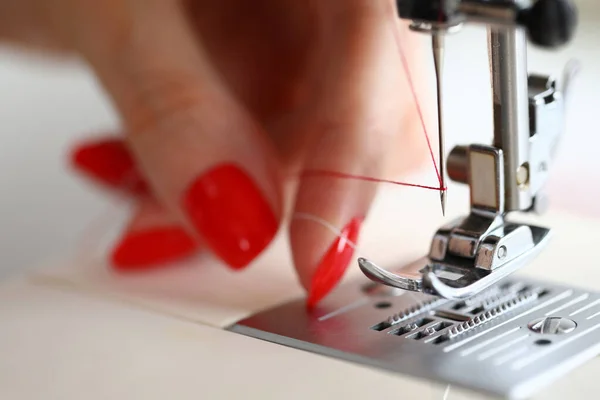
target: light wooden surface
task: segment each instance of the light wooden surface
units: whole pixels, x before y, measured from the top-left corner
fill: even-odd
[[[404,395],[419,393],[425,399],[441,399],[444,388],[438,386],[379,373],[368,369],[251,339],[205,326],[86,296],[59,290],[16,284],[0,291],[0,317],[3,321],[3,328],[0,332],[0,396],[5,399],[24,400],[86,400],[126,399],[130,400],[199,399],[328,399],[337,398],[360,399],[385,398],[399,391]],[[464,398],[453,393],[452,399]]]

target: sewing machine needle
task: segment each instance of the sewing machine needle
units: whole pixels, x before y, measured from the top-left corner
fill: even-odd
[[[444,56],[444,37],[442,32],[434,32],[432,35],[432,46],[436,77],[437,95],[438,119],[439,151],[439,157],[440,189],[440,198],[443,216],[445,216],[446,200],[445,163],[445,150],[442,107],[442,72]]]

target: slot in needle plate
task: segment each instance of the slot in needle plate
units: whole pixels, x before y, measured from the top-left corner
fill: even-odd
[[[389,371],[459,386],[491,395],[514,399],[528,398],[558,377],[600,353],[600,293],[512,277],[476,296],[463,300],[447,300],[420,293],[412,293],[376,284],[364,279],[339,287],[320,307],[308,313],[303,300],[294,301],[254,315],[231,326],[231,331],[279,344]]]

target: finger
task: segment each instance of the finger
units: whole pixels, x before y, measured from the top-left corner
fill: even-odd
[[[389,149],[397,134],[403,134],[411,127],[408,109],[409,96],[401,94],[408,92],[402,76],[390,18],[394,17],[387,3],[364,0],[350,0],[342,3],[330,2],[324,7],[324,23],[327,34],[324,44],[327,56],[321,69],[322,74],[317,82],[321,90],[315,95],[315,110],[312,120],[314,136],[304,164],[305,170],[317,170],[336,171],[372,177],[382,177],[386,170],[387,154],[402,158],[402,147],[393,152]],[[313,307],[340,281],[353,258],[355,251],[354,245],[359,238],[361,224],[368,211],[376,191],[376,185],[366,182],[325,177],[304,176],[300,181],[290,233],[294,261],[301,282],[309,292],[308,305]]]
[[[267,247],[277,232],[281,211],[280,189],[275,152],[269,145],[260,128],[230,94],[211,66],[191,32],[177,2],[152,1],[134,3],[119,13],[119,18],[113,18],[120,26],[100,29],[96,34],[103,38],[100,45],[97,37],[90,37],[87,55],[112,95],[124,119],[132,152],[158,199],[218,256],[230,266],[237,269],[245,267]]]
[[[135,213],[123,234],[113,249],[110,259],[113,267],[116,271],[126,272],[141,271],[158,268],[174,261],[179,261],[195,254],[199,251],[199,244],[170,214],[167,210],[155,201],[149,198],[139,202]]]
[[[106,188],[135,196],[144,196],[149,194],[149,189],[147,183],[141,174],[130,151],[122,138],[116,137],[106,137],[85,142],[75,147],[71,154],[71,164],[73,168],[94,182]]]

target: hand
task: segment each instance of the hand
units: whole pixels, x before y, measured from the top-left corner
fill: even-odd
[[[307,216],[319,218],[338,228],[352,242],[358,240],[361,223],[368,213],[376,188],[373,184],[329,177],[303,177],[292,190],[286,183],[301,170],[317,169],[380,177],[391,170],[400,172],[424,159],[423,138],[393,32],[397,20],[391,0],[184,0],[0,0],[0,37],[27,45],[77,53],[88,61],[111,96],[123,121],[124,136],[83,145],[74,154],[75,165],[90,177],[137,197],[138,208],[111,259],[120,270],[143,269],[208,249],[234,270],[246,267],[266,249],[278,231],[289,202],[294,211],[289,230],[294,263],[303,286],[309,291],[309,304],[315,305],[335,286],[352,260],[353,246]],[[416,46],[402,33],[404,51],[410,60],[416,60]]]

